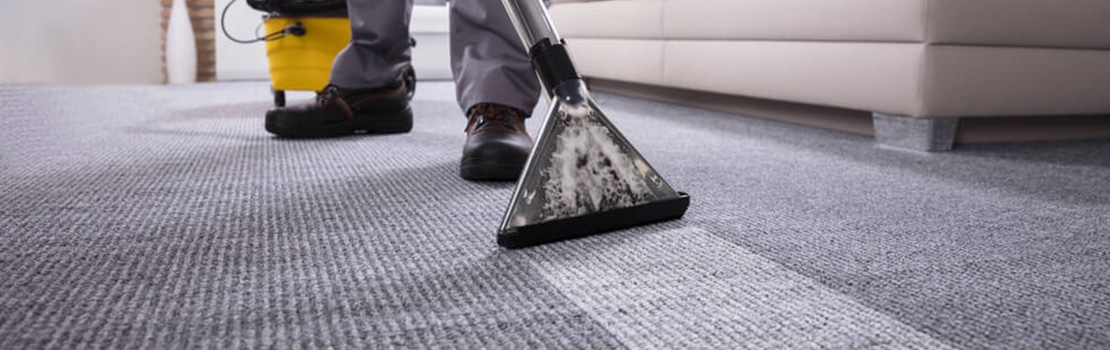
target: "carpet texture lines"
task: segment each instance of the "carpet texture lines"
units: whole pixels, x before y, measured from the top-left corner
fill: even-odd
[[[953,153],[923,154],[876,148],[869,138],[599,93],[598,103],[636,147],[676,189],[692,194],[692,205],[685,219],[518,251],[497,248],[494,235],[514,184],[464,182],[457,174],[465,123],[448,82],[423,82],[413,105],[417,124],[409,134],[304,140],[279,140],[264,132],[261,119],[270,99],[266,83],[246,82],[189,85],[56,87],[0,86],[0,349],[149,348],[496,348],[935,349],[1110,348],[1110,143],[1105,140],[975,145],[959,145]],[[527,123],[534,134],[541,121],[537,117]]]

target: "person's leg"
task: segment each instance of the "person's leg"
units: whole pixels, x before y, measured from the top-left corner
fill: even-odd
[[[380,87],[396,83],[402,72],[411,60],[411,50],[409,28],[412,6],[412,0],[347,0],[352,33],[351,43],[337,55],[333,65],[330,83],[346,89],[360,89]]]
[[[458,103],[469,119],[466,131],[468,135],[460,165],[460,174],[463,178],[475,180],[513,180],[518,177],[532,146],[532,142],[524,127],[524,122],[536,105],[540,91],[540,86],[527,54],[500,0],[452,0],[450,4],[451,56]]]
[[[530,64],[529,58],[500,0],[451,0],[450,5],[450,34],[452,66],[456,87],[457,100],[464,112],[479,103],[495,103],[531,112],[539,97],[540,87],[535,73]]]
[[[335,57],[329,85],[319,92],[314,104],[270,110],[266,116],[266,129],[276,135],[286,137],[330,137],[364,133],[393,133],[410,131],[412,126],[412,112],[408,102],[407,91],[400,76],[410,62],[411,50],[408,27],[413,0],[347,0],[353,41]]]

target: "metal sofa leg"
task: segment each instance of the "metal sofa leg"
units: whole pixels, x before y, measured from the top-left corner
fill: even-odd
[[[948,151],[952,149],[954,142],[959,118],[952,117],[942,118],[921,118],[873,113],[873,122],[876,141],[881,146],[919,151],[934,152]]]

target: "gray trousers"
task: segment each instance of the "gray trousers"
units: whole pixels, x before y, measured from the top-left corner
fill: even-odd
[[[532,112],[539,97],[540,87],[527,55],[500,0],[450,0],[450,40],[451,62],[456,88],[456,98],[463,112],[478,103],[496,103]],[[335,59],[330,80],[332,84],[346,88],[368,88],[382,86],[397,81],[402,70],[410,61],[409,26],[413,4],[411,0],[347,0],[352,30],[352,41]]]

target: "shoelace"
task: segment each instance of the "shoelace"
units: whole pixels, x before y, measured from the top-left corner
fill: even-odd
[[[524,119],[524,114],[514,108],[488,103],[481,103],[473,106],[470,112],[471,124],[473,124],[475,130],[483,128],[490,122],[496,122],[502,127],[511,130],[516,130],[514,121]],[[470,125],[469,124],[464,131],[470,131]]]
[[[339,98],[339,92],[337,87],[329,84],[322,90],[317,94],[316,99],[316,103],[321,105],[325,105],[337,98]]]
[[[353,113],[348,103],[344,100],[338,87],[330,84],[317,94],[316,103],[322,107],[325,107],[333,103],[342,109],[348,119],[353,119]]]

